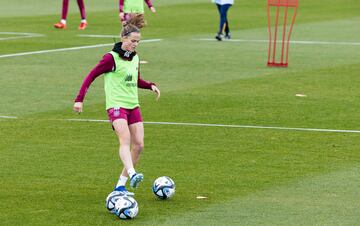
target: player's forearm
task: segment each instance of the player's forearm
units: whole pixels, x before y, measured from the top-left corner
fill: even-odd
[[[144,89],[151,89],[151,86],[156,84],[151,82],[150,82],[140,79],[138,79],[138,87]]]
[[[88,75],[84,80],[81,87],[75,100],[75,102],[83,102],[84,99],[88,89],[92,83],[100,74],[98,74],[96,68],[94,68]]]
[[[149,8],[153,6],[152,2],[150,1],[152,0],[145,0],[145,1]]]
[[[147,89],[151,89],[152,84],[153,85],[157,85],[155,83],[149,82],[142,79],[140,75],[140,73],[139,71],[138,78],[138,88]]]
[[[124,12],[124,0],[119,0],[119,12]]]

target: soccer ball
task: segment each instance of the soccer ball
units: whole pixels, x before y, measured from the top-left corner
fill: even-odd
[[[175,185],[174,181],[170,178],[166,176],[163,176],[156,179],[153,184],[152,190],[153,192],[158,198],[163,199],[167,199],[172,197],[175,193]]]
[[[115,214],[121,219],[131,219],[137,216],[138,212],[138,204],[136,200],[132,197],[128,196],[122,196],[118,198],[115,204]]]
[[[114,191],[112,192],[107,196],[106,201],[106,207],[111,213],[115,213],[115,204],[118,199],[123,196],[125,195],[121,192],[117,191]]]

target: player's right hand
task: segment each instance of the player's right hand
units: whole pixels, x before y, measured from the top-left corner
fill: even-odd
[[[73,108],[74,111],[80,114],[83,110],[83,102],[75,102]]]
[[[125,16],[124,12],[120,12],[119,15],[121,22],[125,21]]]

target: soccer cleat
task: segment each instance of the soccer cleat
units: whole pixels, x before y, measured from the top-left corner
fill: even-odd
[[[58,29],[66,29],[66,24],[59,22],[55,24],[54,23],[54,27]]]
[[[81,22],[78,28],[80,30],[85,30],[86,26],[87,28],[87,23],[85,22]]]
[[[127,191],[125,187],[126,186],[120,186],[118,187],[117,187],[113,190],[116,191],[121,192],[123,194],[127,196],[134,196],[134,193],[132,192]]]
[[[220,33],[218,33],[215,37],[215,39],[219,40],[217,41],[222,41],[222,36],[224,36]]]
[[[130,180],[130,187],[135,188],[137,188],[138,187],[140,182],[142,181],[144,177],[143,174],[139,173],[137,173],[133,175]]]
[[[224,38],[227,39],[231,39],[231,34],[229,33],[227,33]]]

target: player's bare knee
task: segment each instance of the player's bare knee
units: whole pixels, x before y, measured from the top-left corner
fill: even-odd
[[[120,147],[122,145],[126,146],[124,145],[126,145],[130,146],[130,142],[131,144],[130,139],[131,138],[119,138]]]
[[[134,144],[134,150],[139,153],[141,153],[143,151],[144,147],[144,143],[142,142],[143,143],[138,143]]]

